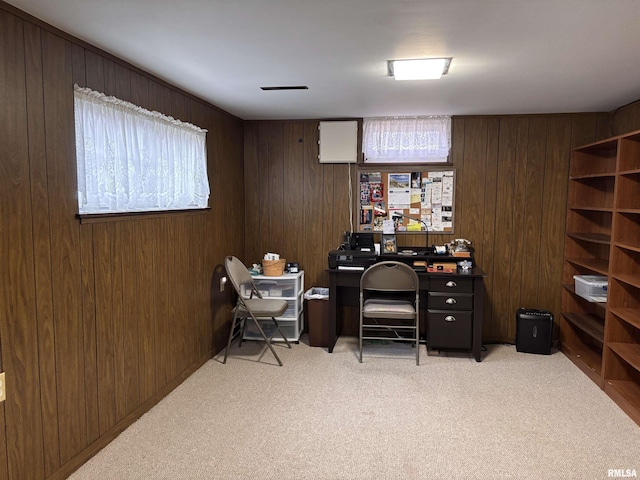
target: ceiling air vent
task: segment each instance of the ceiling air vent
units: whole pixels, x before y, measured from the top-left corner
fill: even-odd
[[[264,86],[259,88],[265,91],[280,90],[308,90],[309,86]]]

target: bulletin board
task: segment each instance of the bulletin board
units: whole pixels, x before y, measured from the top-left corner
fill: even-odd
[[[433,168],[422,171],[412,171],[412,168],[402,169],[396,167],[392,170],[361,167],[358,172],[359,197],[358,206],[358,231],[363,232],[382,233],[384,220],[393,220],[396,233],[424,233],[428,227],[428,233],[452,234],[454,226],[454,216],[455,170],[450,168],[437,169]]]

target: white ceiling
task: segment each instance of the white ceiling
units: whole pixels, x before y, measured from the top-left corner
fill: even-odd
[[[7,0],[11,4],[75,36],[101,48],[244,119],[292,119],[444,114],[455,115],[608,111],[640,98],[640,0]],[[387,59],[453,56],[448,75],[439,80],[399,82],[387,76]],[[310,90],[290,91],[261,91],[260,86],[307,85]]]

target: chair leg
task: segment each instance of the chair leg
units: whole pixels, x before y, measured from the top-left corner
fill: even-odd
[[[363,349],[363,322],[362,307],[361,310],[359,324],[359,362],[362,363]]]
[[[232,340],[234,331],[236,326],[237,318],[237,313],[234,313],[231,328],[229,335],[224,357],[223,362],[223,364],[226,364],[228,354]],[[242,335],[241,333],[241,337],[242,339]]]
[[[420,339],[419,330],[419,315],[418,313],[416,320],[416,327],[415,331],[416,339],[416,365],[419,365],[419,337]]]
[[[238,346],[241,347],[243,342],[246,328],[246,317],[244,317],[240,319],[242,323],[240,335],[239,342]]]
[[[273,317],[271,317],[277,329],[281,336],[284,340],[286,344],[290,350],[292,348],[290,343],[284,333],[280,328],[280,326],[276,319]]]
[[[258,321],[255,317],[251,316],[251,317],[265,341],[267,345],[273,354],[280,366],[284,366],[283,365],[276,352],[273,348],[270,340],[266,335],[263,330]]]

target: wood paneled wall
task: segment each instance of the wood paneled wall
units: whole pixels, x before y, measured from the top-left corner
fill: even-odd
[[[0,3],[0,368],[6,373],[7,401],[0,404],[0,478],[12,480],[64,478],[176,386],[225,343],[232,292],[219,293],[218,282],[225,254],[244,254],[243,125],[242,121],[90,46]],[[207,128],[208,168],[211,186],[210,211],[124,217],[96,223],[80,223],[77,216],[73,99],[74,82]]]
[[[429,235],[429,243],[439,244],[461,237],[473,240],[478,265],[487,272],[484,333],[484,341],[514,342],[515,338],[515,311],[522,306],[551,310],[559,319],[561,276],[569,152],[572,147],[593,141],[608,134],[609,119],[606,114],[458,117],[453,119],[451,160],[456,171],[455,235]],[[326,270],[328,251],[340,245],[342,232],[351,230],[349,219],[349,167],[345,165],[318,164],[318,121],[247,122],[245,129],[245,189],[247,193],[246,227],[248,234],[246,256],[248,261],[257,262],[266,251],[274,251],[300,263],[305,272],[306,287],[328,285]],[[408,246],[424,245],[424,235],[399,235],[398,244]],[[356,333],[355,316],[352,309],[345,325],[345,333]],[[355,202],[358,198],[355,167],[351,166],[351,173]]]
[[[247,235],[245,255],[247,264],[258,263],[266,252],[280,253],[289,261],[298,261],[305,270],[305,283],[310,286],[326,285],[329,279],[325,272],[328,251],[336,248],[340,241],[342,232],[349,230],[349,165],[319,164],[318,159],[318,121],[266,121],[262,122],[245,122],[245,178],[246,208],[245,223]],[[355,177],[355,168],[351,165],[351,175]]]
[[[52,28],[0,1],[0,371],[6,372],[7,401],[0,404],[0,478],[11,480],[64,478],[176,386],[225,343],[232,293],[218,291],[224,255],[234,254],[256,263],[267,250],[300,262],[306,273],[306,286],[326,285],[327,252],[340,244],[342,232],[349,229],[349,174],[356,186],[354,167],[317,163],[318,121],[243,122],[97,49]],[[479,265],[489,273],[487,281],[485,340],[514,340],[514,309],[523,304],[558,311],[568,156],[571,146],[640,128],[640,109],[637,103],[608,114],[454,118],[452,160],[457,171],[456,234],[474,240]],[[200,212],[134,216],[113,221],[80,223],[77,218],[73,120],[73,82],[206,127],[212,209]],[[407,235],[402,244],[422,245],[424,237]],[[437,235],[432,241],[440,244],[450,238]]]
[[[594,114],[490,117],[458,117],[453,120],[452,159],[458,173],[456,208],[457,235],[473,240],[477,264],[487,273],[483,337],[485,341],[513,342],[515,338],[515,312],[520,307],[548,309],[559,320],[562,264],[569,154],[571,148],[594,140],[606,116]]]
[[[618,108],[612,112],[610,112],[610,131],[603,132],[599,139],[603,139],[610,136],[623,134],[640,129],[640,100],[639,100]]]

